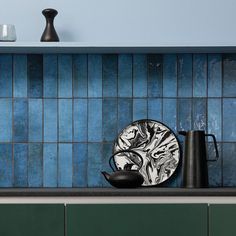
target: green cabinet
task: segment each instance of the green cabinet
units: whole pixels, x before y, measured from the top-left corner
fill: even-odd
[[[66,214],[67,236],[92,236],[96,235],[109,236],[128,236],[133,235],[138,236],[149,235],[158,236],[162,235],[169,236],[207,236],[208,227],[207,226],[207,216],[208,208],[207,204],[78,204],[69,204],[66,208]]]
[[[211,204],[209,207],[209,236],[236,236],[236,205],[234,204]]]
[[[59,205],[55,204],[0,204],[0,235],[3,236],[64,236],[64,205],[62,204]]]

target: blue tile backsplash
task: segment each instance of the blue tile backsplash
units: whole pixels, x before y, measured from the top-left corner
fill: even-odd
[[[203,129],[207,132],[215,134],[217,139],[221,158],[216,162],[209,162],[209,178],[211,186],[236,186],[236,77],[236,54],[165,54],[161,55],[153,54],[116,54],[106,55],[94,54],[62,55],[58,54],[38,55],[0,54],[0,187],[96,187],[109,186],[100,173],[101,169],[109,171],[108,160],[112,152],[113,143],[120,131],[134,120],[149,118],[161,121],[169,126],[173,131],[193,129]],[[164,186],[180,186],[180,168]],[[208,148],[209,158],[214,158],[213,144],[209,143]],[[184,140],[179,136],[181,142]]]

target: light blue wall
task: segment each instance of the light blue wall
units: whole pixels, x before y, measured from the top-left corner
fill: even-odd
[[[177,45],[182,44],[186,45],[190,44],[201,45],[207,44],[224,45],[236,45],[236,0],[123,0],[30,0],[2,0],[0,8],[0,23],[11,23],[16,25],[18,41],[38,41],[42,33],[44,26],[44,20],[41,14],[41,10],[48,7],[58,8],[59,14],[56,19],[56,27],[62,41],[71,41],[113,43],[132,43],[171,44]]]

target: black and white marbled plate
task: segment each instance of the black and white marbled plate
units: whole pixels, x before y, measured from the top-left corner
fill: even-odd
[[[136,155],[130,152],[119,154],[114,157],[114,161],[117,168],[122,170],[129,169],[134,170],[138,170],[143,175],[144,179],[143,186],[150,186],[157,185],[163,182],[169,178],[173,174],[177,167],[179,162],[180,156],[180,146],[178,141],[174,133],[166,126],[160,122],[152,120],[139,120],[134,122],[125,128],[119,135],[114,145],[113,152],[130,149],[136,151],[142,156],[142,160]]]

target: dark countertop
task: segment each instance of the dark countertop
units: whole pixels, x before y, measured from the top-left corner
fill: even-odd
[[[40,196],[55,197],[66,196],[86,197],[84,196],[93,197],[110,197],[114,196],[129,197],[157,197],[168,196],[172,197],[183,196],[236,196],[236,188],[208,188],[194,189],[178,188],[148,187],[150,188],[127,189],[105,188],[0,188],[0,197],[29,196]]]

